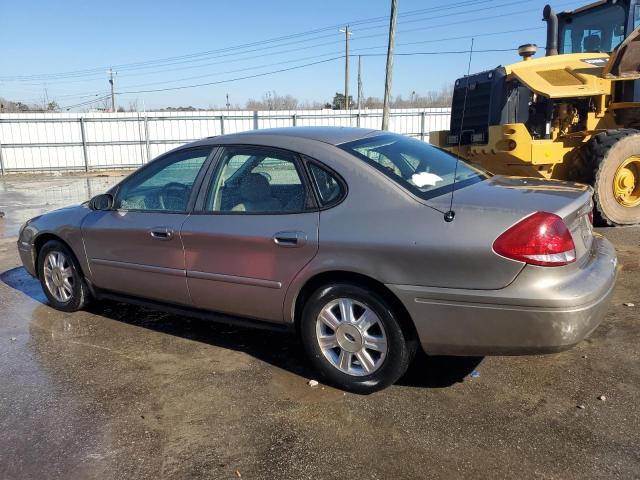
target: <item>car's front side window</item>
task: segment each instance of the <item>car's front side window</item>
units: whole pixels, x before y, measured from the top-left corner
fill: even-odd
[[[378,169],[389,177],[415,194],[425,199],[431,198],[451,191],[453,184],[458,188],[487,179],[489,174],[466,163],[460,159],[458,163],[456,157],[448,152],[439,149],[419,140],[399,135],[390,134],[370,137],[340,145],[339,147]]]
[[[119,189],[115,203],[117,209],[143,211],[161,211],[182,212],[186,211],[195,180],[210,152],[212,147],[205,147],[184,150],[167,155],[148,167],[133,176]]]
[[[288,152],[248,147],[228,147],[223,152],[207,198],[205,210],[215,212],[258,213],[292,213],[304,211],[307,206],[307,192],[300,173],[299,162],[296,156]]]

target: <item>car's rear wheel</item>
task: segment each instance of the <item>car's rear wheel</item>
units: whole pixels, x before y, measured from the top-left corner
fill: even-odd
[[[396,382],[406,371],[414,354],[413,341],[408,338],[402,328],[396,313],[382,296],[374,292],[352,284],[341,283],[321,287],[310,296],[304,307],[301,320],[301,335],[306,350],[315,367],[334,385],[358,393],[370,393],[384,388]]]
[[[74,255],[67,246],[56,240],[50,240],[42,247],[38,255],[38,276],[43,289],[51,306],[59,310],[70,312],[82,309],[88,303],[89,293],[82,272]]]

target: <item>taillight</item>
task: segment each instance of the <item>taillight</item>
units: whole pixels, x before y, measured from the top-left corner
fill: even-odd
[[[564,221],[557,215],[546,212],[536,212],[508,229],[494,241],[493,248],[496,253],[510,259],[521,261],[529,264],[545,266],[559,266],[568,264],[575,261],[576,257],[575,246],[571,235]]]
[[[588,218],[591,224],[593,225],[593,221],[594,217],[593,210],[590,210],[588,213]]]

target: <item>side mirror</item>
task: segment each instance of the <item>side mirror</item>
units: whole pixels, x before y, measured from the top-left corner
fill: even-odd
[[[114,198],[112,194],[101,194],[94,197],[89,201],[89,207],[93,210],[99,211],[103,211],[112,210],[114,203]]]

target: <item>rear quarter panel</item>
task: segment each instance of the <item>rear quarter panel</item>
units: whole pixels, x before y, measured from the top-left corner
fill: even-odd
[[[465,210],[451,223],[444,222],[443,213],[421,202],[375,169],[335,147],[328,146],[312,151],[302,152],[329,166],[341,175],[348,185],[348,195],[341,204],[320,212],[319,245],[318,254],[299,274],[290,287],[285,304],[285,315],[292,319],[291,310],[298,292],[309,279],[318,274],[329,271],[346,271],[366,275],[386,284],[431,286],[447,288],[498,289],[510,284],[522,269],[524,264],[500,257],[493,252],[492,245],[495,238],[515,221],[513,216]]]

